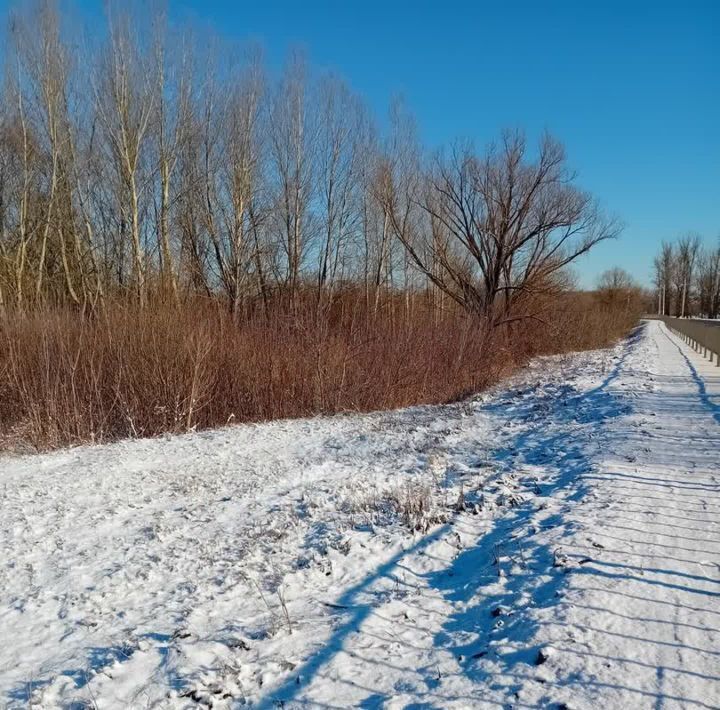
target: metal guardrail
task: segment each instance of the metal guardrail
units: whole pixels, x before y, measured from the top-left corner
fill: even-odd
[[[706,323],[698,320],[668,317],[657,317],[657,319],[662,320],[668,328],[680,336],[687,343],[696,350],[712,361],[714,355],[716,363],[720,368],[720,327],[714,323]]]

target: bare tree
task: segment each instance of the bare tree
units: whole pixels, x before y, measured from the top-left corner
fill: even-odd
[[[7,93],[11,99],[8,103],[13,106],[12,114],[6,118],[5,139],[5,147],[8,151],[9,174],[17,173],[18,179],[8,204],[4,207],[6,226],[11,219],[13,223],[6,228],[6,244],[5,251],[12,263],[12,279],[15,296],[15,305],[19,310],[25,307],[27,272],[30,259],[29,250],[39,228],[38,220],[33,218],[33,205],[38,192],[38,185],[40,181],[39,160],[40,151],[28,115],[28,107],[25,95],[24,76],[17,46]],[[10,244],[7,235],[9,231],[15,233]]]
[[[8,105],[10,102],[6,85],[0,89],[0,315],[4,314],[8,301],[8,297],[12,287],[13,256],[12,252],[13,248],[11,233],[11,211],[13,199],[13,178],[18,174],[15,169],[10,138],[10,125]]]
[[[308,114],[306,98],[306,70],[304,60],[295,53],[291,58],[278,88],[269,111],[271,158],[275,182],[276,222],[281,244],[285,254],[286,266],[284,281],[292,300],[297,292],[304,253],[310,239],[310,203],[312,195],[313,175],[314,125]]]
[[[703,250],[699,253],[697,268],[697,287],[699,299],[699,306],[700,314],[710,318],[717,318],[720,313],[720,238],[716,247]]]
[[[256,254],[254,240],[260,208],[258,203],[261,178],[261,145],[259,131],[259,121],[264,91],[264,78],[258,53],[254,53],[245,72],[230,95],[224,110],[224,158],[218,174],[219,180],[217,193],[223,237],[213,231],[212,238],[224,286],[229,298],[233,315],[238,318],[243,295],[250,274],[250,267]]]
[[[695,234],[689,234],[678,240],[675,253],[675,260],[674,279],[679,309],[676,314],[683,318],[690,313],[690,303],[692,296],[691,291],[696,262],[700,246],[700,237]]]
[[[121,224],[129,223],[130,240],[132,253],[134,285],[140,307],[144,306],[146,299],[146,256],[143,241],[141,218],[141,202],[148,178],[141,172],[146,166],[149,132],[156,108],[154,100],[158,93],[157,86],[161,77],[150,56],[141,46],[127,16],[110,16],[110,41],[96,84],[96,98],[98,114],[104,130],[108,149],[108,157],[114,166],[118,181],[118,201],[122,215]]]
[[[320,87],[320,108],[318,138],[318,177],[320,189],[322,229],[318,252],[318,264],[317,281],[319,294],[325,289],[330,295],[342,260],[343,253],[360,221],[360,187],[361,167],[360,144],[364,114],[361,104],[341,81],[333,77],[326,77]]]
[[[16,16],[13,26],[18,61],[22,64],[22,76],[18,82],[18,91],[28,96],[23,100],[24,106],[34,118],[31,129],[38,144],[38,155],[42,154],[47,160],[47,168],[42,170],[42,181],[45,198],[40,208],[41,217],[38,226],[38,251],[35,276],[35,299],[40,298],[46,273],[46,265],[52,226],[56,227],[63,145],[66,133],[64,110],[66,103],[66,57],[59,36],[59,20],[52,4],[44,1],[29,18]],[[72,285],[68,282],[70,295],[76,300]],[[67,276],[66,255],[63,250],[63,259]]]
[[[82,59],[53,0],[40,0],[33,10],[12,20],[0,117],[0,303],[20,308],[46,303],[91,307],[131,292],[141,308],[152,298],[179,301],[184,294],[223,299],[237,319],[260,296],[268,314],[275,289],[295,304],[303,283],[315,285],[318,304],[333,303],[339,283],[363,288],[369,314],[403,298],[406,317],[426,298],[438,317],[453,300],[481,318],[489,328],[542,316],[541,297],[565,287],[565,266],[617,231],[588,195],[575,187],[560,144],[546,137],[535,156],[521,135],[509,134],[484,154],[461,146],[430,161],[425,157],[412,119],[399,102],[392,103],[388,135],[377,132],[367,108],[338,78],[326,77],[317,83],[296,53],[279,78],[266,77],[257,52],[234,63],[223,44],[215,62],[205,62],[207,37],[191,46],[160,12],[147,18],[122,13],[110,5],[107,34],[99,33]]]
[[[600,303],[608,307],[615,309],[623,306],[628,309],[641,297],[641,289],[629,272],[619,267],[614,267],[605,271],[598,280],[597,292]]]
[[[370,294],[373,293],[373,313],[377,315],[380,299],[381,286],[390,284],[392,272],[391,263],[391,246],[392,236],[388,214],[383,197],[387,190],[385,183],[388,173],[387,164],[381,157],[376,146],[367,148],[363,184],[362,210],[363,256],[363,274],[367,304],[370,305]]]
[[[662,242],[660,253],[654,258],[654,280],[658,293],[658,297],[660,306],[659,310],[662,315],[670,315],[672,311],[672,293],[673,279],[675,268],[675,252],[672,244],[668,242]]]
[[[171,45],[178,49],[169,56],[167,48],[167,29],[164,15],[158,15],[156,22],[154,49],[154,66],[158,73],[157,81],[150,88],[155,91],[152,129],[155,145],[158,177],[159,201],[158,234],[161,282],[162,291],[170,291],[173,300],[177,303],[179,299],[177,276],[170,233],[171,190],[183,145],[187,141],[190,128],[191,101],[190,92],[190,59],[187,39],[182,37]]]
[[[548,137],[541,141],[536,160],[529,160],[525,138],[518,134],[506,134],[498,147],[491,148],[485,156],[478,156],[469,148],[456,147],[448,157],[438,156],[404,200],[399,199],[396,187],[392,184],[386,192],[385,199],[393,228],[419,270],[442,291],[470,311],[478,315],[491,327],[539,316],[533,305],[534,298],[559,286],[564,268],[602,241],[618,234],[618,224],[604,216],[590,196],[572,185],[574,176],[567,169],[564,151],[558,142]]]
[[[391,130],[384,153],[377,162],[374,180],[375,197],[382,206],[383,215],[381,245],[375,283],[380,286],[382,269],[386,270],[387,275],[385,280],[390,289],[398,286],[395,273],[402,266],[403,281],[402,286],[405,293],[406,312],[409,316],[409,297],[412,278],[427,279],[421,268],[413,270],[413,257],[407,243],[401,235],[421,234],[427,225],[423,223],[422,210],[418,209],[418,196],[422,188],[421,150],[413,117],[407,112],[401,100],[395,98],[390,107]],[[395,242],[403,246],[397,260],[393,248]],[[376,290],[375,312],[378,304],[379,290]]]

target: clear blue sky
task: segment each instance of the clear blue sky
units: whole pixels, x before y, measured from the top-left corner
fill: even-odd
[[[720,236],[720,0],[533,0],[502,1],[442,0],[408,2],[404,0],[320,1],[306,0],[167,0],[172,17],[208,24],[228,38],[260,40],[272,67],[280,66],[289,47],[303,45],[313,65],[338,71],[364,96],[379,115],[384,115],[392,95],[401,94],[415,115],[425,143],[435,146],[459,137],[472,138],[480,146],[494,138],[503,127],[521,127],[533,137],[546,128],[563,141],[582,185],[597,194],[607,209],[617,214],[627,225],[620,241],[601,246],[577,268],[585,285],[591,285],[602,270],[617,263],[647,283],[652,259],[660,240],[697,230],[708,243]],[[101,0],[74,0],[92,13],[101,9]],[[0,9],[12,3],[0,0]]]

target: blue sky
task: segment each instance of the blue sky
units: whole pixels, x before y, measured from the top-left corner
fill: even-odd
[[[336,70],[384,116],[391,98],[399,93],[415,115],[425,144],[439,145],[459,137],[473,139],[479,146],[493,139],[503,127],[520,127],[534,137],[546,128],[564,142],[581,185],[596,194],[608,210],[618,215],[626,226],[621,240],[600,246],[577,267],[583,283],[590,286],[601,271],[613,265],[623,266],[647,283],[654,253],[660,241],[696,230],[709,244],[720,236],[720,0],[625,0],[546,0],[505,2],[370,0],[360,2],[300,1],[167,0],[171,17],[209,25],[228,38],[260,40],[272,67],[280,67],[289,47],[302,45],[314,66]],[[101,0],[75,0],[84,10],[101,13]],[[0,0],[0,8],[10,6],[9,0]]]
[[[169,0],[175,14],[206,20],[227,35],[254,37],[264,43],[270,63],[280,65],[289,46],[303,44],[314,64],[337,70],[383,114],[392,95],[400,93],[415,114],[424,140],[433,145],[468,136],[481,145],[494,138],[503,127],[522,127],[532,136],[547,128],[564,142],[582,185],[597,194],[607,209],[618,214],[626,226],[620,241],[602,245],[577,266],[583,283],[590,286],[601,271],[617,263],[648,282],[652,258],[659,241],[693,230],[712,242],[720,235],[720,0],[668,0],[502,2],[365,0],[361,2],[232,2],[228,0]]]

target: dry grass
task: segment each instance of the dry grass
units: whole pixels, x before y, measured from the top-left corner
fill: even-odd
[[[555,303],[551,323],[524,322],[507,332],[486,334],[475,321],[457,310],[437,314],[424,296],[387,296],[376,316],[367,310],[362,294],[348,291],[320,309],[310,296],[292,308],[279,302],[267,309],[249,308],[237,324],[218,304],[190,303],[179,309],[159,306],[140,312],[117,303],[90,317],[70,310],[48,310],[21,315],[6,314],[0,325],[0,438],[3,448],[39,449],[219,426],[229,422],[254,421],[348,411],[365,411],[453,400],[490,385],[535,354],[604,346],[633,324],[636,315],[588,307],[574,298]]]

